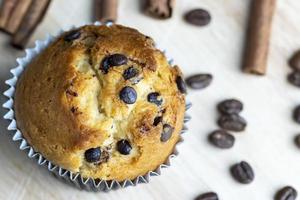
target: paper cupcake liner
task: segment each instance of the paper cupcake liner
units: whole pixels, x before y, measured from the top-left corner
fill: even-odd
[[[36,160],[37,164],[47,168],[51,172],[58,178],[65,182],[70,184],[80,189],[91,191],[108,191],[114,189],[123,188],[129,186],[134,186],[140,183],[148,183],[151,176],[156,176],[160,175],[163,168],[167,168],[171,165],[170,160],[179,154],[176,148],[177,144],[183,142],[183,139],[181,135],[179,140],[175,146],[173,151],[166,160],[165,162],[158,167],[153,171],[149,171],[147,174],[137,177],[133,180],[126,180],[121,182],[113,180],[109,181],[82,177],[78,172],[76,173],[66,170],[54,164],[50,161],[43,157],[40,153],[36,152],[30,144],[28,144],[26,140],[23,136],[21,132],[17,127],[14,111],[14,97],[16,84],[19,77],[22,73],[26,66],[30,63],[32,59],[36,56],[44,49],[57,37],[64,31],[60,30],[56,36],[47,35],[46,40],[42,41],[35,41],[35,48],[25,49],[26,54],[25,57],[16,59],[17,63],[17,67],[10,70],[13,77],[5,81],[5,82],[10,88],[3,93],[8,99],[3,105],[4,108],[8,109],[8,112],[4,115],[4,119],[7,119],[10,123],[7,128],[9,131],[13,131],[12,138],[13,141],[18,143],[19,149],[26,152],[29,158]],[[187,132],[187,127],[185,123],[189,121],[191,117],[185,113],[184,119],[184,125],[182,129],[181,133]],[[191,107],[191,103],[186,103],[186,111]],[[107,23],[103,25],[109,26],[113,25],[112,23]],[[171,58],[168,62],[172,65],[173,60]],[[102,25],[101,23],[97,22],[93,25]],[[70,29],[76,28],[75,26]]]

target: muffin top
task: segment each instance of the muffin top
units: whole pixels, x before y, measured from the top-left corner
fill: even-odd
[[[17,125],[28,142],[38,152],[53,163],[73,172],[78,172],[84,177],[89,177],[97,179],[122,181],[128,179],[133,179],[155,169],[167,159],[177,142],[182,128],[185,108],[185,86],[181,77],[181,72],[177,66],[172,67],[162,52],[155,48],[153,40],[133,29],[118,25],[106,26],[88,25],[62,34],[44,50],[27,66],[17,84],[15,99],[15,106]]]

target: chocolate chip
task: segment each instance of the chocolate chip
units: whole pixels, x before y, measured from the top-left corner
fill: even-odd
[[[124,103],[129,104],[133,104],[135,103],[137,98],[137,94],[134,88],[130,87],[131,86],[128,86],[124,87],[121,91],[120,90],[119,97]]]
[[[123,73],[123,78],[126,80],[130,79],[138,75],[139,72],[138,69],[137,69],[133,67],[130,67],[126,69]]]
[[[188,11],[185,15],[185,20],[189,23],[198,26],[204,26],[210,23],[211,19],[211,17],[208,11],[203,9],[194,9],[190,11]]]
[[[174,130],[174,128],[168,124],[164,124],[163,126],[163,130],[161,134],[160,140],[162,141],[160,142],[165,142],[169,140],[171,137]]]
[[[298,123],[299,125],[300,123],[300,105],[299,105],[294,109],[293,116],[294,121]]]
[[[205,193],[198,196],[195,200],[217,200],[219,199],[217,194],[214,192],[207,192],[209,193]]]
[[[300,71],[300,50],[298,50],[298,52],[297,50],[289,60],[289,64],[291,68],[297,71]]]
[[[222,149],[227,149],[233,147],[235,140],[234,136],[230,134],[224,130],[217,130],[209,134],[209,140],[211,143],[212,144]]]
[[[242,117],[236,114],[233,114],[229,115],[223,115],[219,118],[218,123],[219,126],[224,129],[227,130],[238,132],[243,131],[245,128],[247,124],[246,120]]]
[[[129,155],[132,149],[132,148],[128,140],[125,140],[123,139],[117,142],[117,149],[121,154],[125,155]]]
[[[110,67],[119,66],[127,64],[128,60],[126,56],[122,54],[114,54],[110,55],[104,58],[101,64],[101,65],[100,69],[104,72],[102,73],[108,73],[108,71]]]
[[[238,101],[240,100],[234,99],[228,99],[223,101],[218,104],[218,109],[220,113],[225,114],[238,114],[243,110],[243,106],[242,102]]]
[[[161,122],[162,122],[162,117],[160,116],[158,116],[154,118],[154,120],[153,125],[156,126]]]
[[[182,93],[185,94],[186,92],[186,86],[182,78],[183,77],[177,76],[176,78],[176,82],[178,90]]]
[[[247,162],[243,161],[241,162],[236,164],[231,167],[231,173],[234,179],[239,182],[244,184],[248,184],[252,182],[254,179],[254,172],[251,166]]]
[[[68,42],[78,39],[81,35],[81,32],[78,30],[74,30],[68,33],[64,36],[64,40]]]
[[[147,97],[148,102],[156,104],[158,106],[160,106],[161,105],[163,101],[161,97],[160,99],[160,94],[157,92],[151,92],[153,93],[149,93]]]
[[[98,162],[100,160],[101,156],[101,151],[100,147],[96,147],[98,148],[92,148],[85,151],[85,159],[86,161],[91,163]]]
[[[288,79],[289,83],[290,83],[295,86],[298,87],[300,87],[300,71],[295,71],[291,72],[288,76]]]
[[[187,85],[193,89],[203,89],[209,86],[212,81],[212,75],[210,74],[198,74],[191,76],[187,78],[186,79],[185,81]]]
[[[295,200],[297,197],[297,192],[294,188],[290,186],[287,186],[283,188],[278,191],[275,196],[275,200]]]

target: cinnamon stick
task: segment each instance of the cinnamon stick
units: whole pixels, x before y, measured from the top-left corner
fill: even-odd
[[[95,20],[103,23],[110,22],[114,22],[118,19],[117,18],[118,0],[94,0],[95,14]]]
[[[144,9],[145,13],[153,17],[160,19],[165,19],[170,18],[172,17],[173,9],[175,5],[175,0],[146,0]]]
[[[273,15],[275,8],[276,0],[253,0],[252,2],[250,14],[249,25],[248,29],[244,61],[243,68],[245,72],[259,75],[263,75],[266,73],[268,52],[269,48],[269,44],[271,29]]]
[[[0,28],[5,31],[5,25],[6,25],[9,18],[10,17],[13,10],[15,6],[18,1],[19,0],[3,0],[1,5],[0,16]]]
[[[15,6],[8,20],[6,26],[5,24],[5,29],[7,32],[12,34],[16,32],[23,19],[23,18],[28,10],[30,5],[32,1],[33,0],[18,0],[18,1]]]
[[[15,47],[23,49],[29,40],[32,33],[35,29],[37,26],[42,20],[51,1],[52,0],[32,0],[32,1],[28,10],[21,23],[21,24],[16,32],[13,36],[11,43]]]

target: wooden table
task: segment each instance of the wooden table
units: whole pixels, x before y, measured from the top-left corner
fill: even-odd
[[[300,1],[292,0],[279,0],[273,28],[268,75],[263,77],[254,76],[241,73],[240,66],[249,0],[178,0],[176,9],[172,20],[160,21],[147,17],[140,13],[138,0],[122,0],[119,9],[119,23],[137,28],[142,32],[153,37],[161,47],[168,49],[167,54],[172,56],[181,67],[186,75],[199,72],[208,72],[214,74],[214,80],[210,87],[202,91],[189,91],[189,98],[194,106],[189,112],[193,118],[189,125],[190,129],[185,136],[185,141],[179,147],[180,156],[173,160],[171,168],[164,170],[161,176],[152,178],[150,183],[106,193],[91,193],[77,190],[59,181],[26,157],[25,153],[18,150],[17,146],[11,141],[6,129],[7,121],[1,120],[0,133],[0,199],[6,200],[25,199],[64,199],[68,200],[83,199],[92,199],[153,200],[168,199],[191,200],[200,193],[213,190],[219,193],[220,199],[227,200],[265,200],[272,199],[274,192],[279,188],[286,185],[292,185],[300,191],[300,150],[293,145],[293,138],[300,130],[300,126],[291,121],[291,111],[300,101],[300,90],[288,84],[285,78],[290,71],[286,61],[293,51],[300,48],[300,28],[299,24]],[[207,143],[207,134],[217,128],[216,121],[218,115],[215,108],[218,101],[232,97],[240,98],[245,104],[245,110],[241,113],[248,120],[248,127],[244,133],[236,134],[236,143],[233,149],[227,150],[219,150]],[[91,1],[81,0],[54,0],[45,19],[33,36],[29,46],[33,46],[34,40],[45,38],[46,33],[54,34],[61,28],[68,28],[73,24],[78,25],[90,21]],[[16,65],[15,59],[24,54],[7,46],[8,36],[1,33],[0,38],[0,85],[1,93],[7,88],[3,83],[9,76],[9,69]],[[253,165],[256,175],[255,181],[249,185],[242,185],[235,182],[229,174],[229,165],[244,159]],[[184,12],[194,7],[203,7],[210,11],[213,19],[210,25],[202,28],[194,27],[185,23],[182,19]],[[1,96],[1,105],[6,98]],[[1,107],[1,116],[5,111]]]

